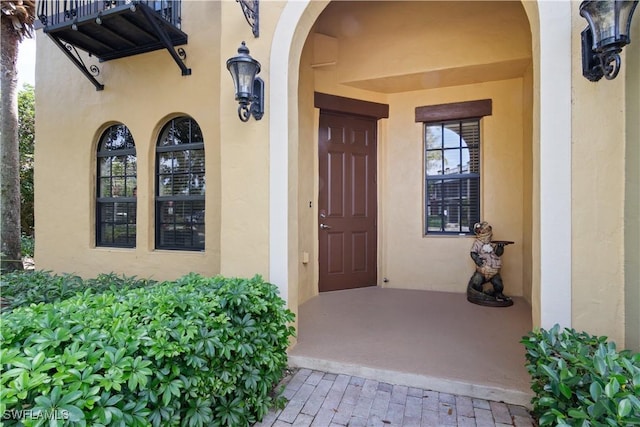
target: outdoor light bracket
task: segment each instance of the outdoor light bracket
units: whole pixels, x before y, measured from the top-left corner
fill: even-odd
[[[583,76],[594,83],[604,77],[608,80],[616,79],[621,67],[621,59],[620,54],[624,46],[630,43],[630,29],[634,11],[639,0],[584,0],[580,6],[580,15],[587,20],[588,25],[581,33],[582,66]]]
[[[255,120],[261,120],[264,114],[264,82],[260,77],[256,77],[253,84],[253,94],[251,98],[248,102],[240,102],[238,109],[238,114],[241,121],[247,122],[252,115]]]
[[[251,28],[253,34],[255,38],[259,38],[259,0],[236,0],[241,6],[244,16]]]
[[[589,26],[581,32],[582,52],[582,62],[583,76],[590,81],[595,82],[599,81],[603,76],[608,80],[614,79],[618,74],[621,64],[621,59],[619,53],[623,50],[615,45],[606,51],[601,53],[594,52],[592,49],[593,39],[593,35]]]

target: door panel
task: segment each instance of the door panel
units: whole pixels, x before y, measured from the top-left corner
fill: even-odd
[[[376,119],[333,113],[321,112],[319,135],[319,219],[319,291],[328,291],[377,285],[377,243],[376,132]]]

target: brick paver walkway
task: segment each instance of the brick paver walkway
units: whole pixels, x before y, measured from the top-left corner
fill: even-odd
[[[254,427],[280,427],[295,426],[330,427],[347,426],[352,427],[369,426],[374,427],[421,426],[438,427],[442,426],[479,427],[503,427],[507,426],[530,427],[535,425],[525,407],[403,386],[390,384],[348,375],[339,375],[306,369],[301,369],[295,373],[286,386],[284,395],[289,401],[283,410],[272,411],[266,415],[264,420]]]

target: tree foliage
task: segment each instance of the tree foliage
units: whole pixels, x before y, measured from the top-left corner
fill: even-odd
[[[21,205],[21,229],[23,235],[33,236],[34,226],[34,154],[35,132],[35,91],[33,85],[25,84],[22,89],[18,94],[18,127],[20,158],[20,183]]]
[[[36,12],[36,0],[3,0],[0,2],[3,21],[7,21],[11,26],[15,35],[17,35],[20,42],[25,37],[32,38]]]

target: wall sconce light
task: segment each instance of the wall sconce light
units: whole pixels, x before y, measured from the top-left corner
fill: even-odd
[[[256,120],[260,120],[264,113],[264,83],[262,79],[256,76],[260,71],[260,63],[249,55],[249,50],[243,41],[238,49],[238,55],[227,60],[227,67],[233,79],[235,90],[235,100],[239,102],[238,114],[241,121],[247,122],[252,115]]]
[[[624,46],[630,43],[629,35],[632,17],[639,0],[586,0],[579,5],[580,15],[588,21],[588,27],[581,32],[582,50],[582,58],[583,76],[594,82],[600,80],[603,76],[609,80],[615,79],[619,71],[621,63],[619,54]]]

